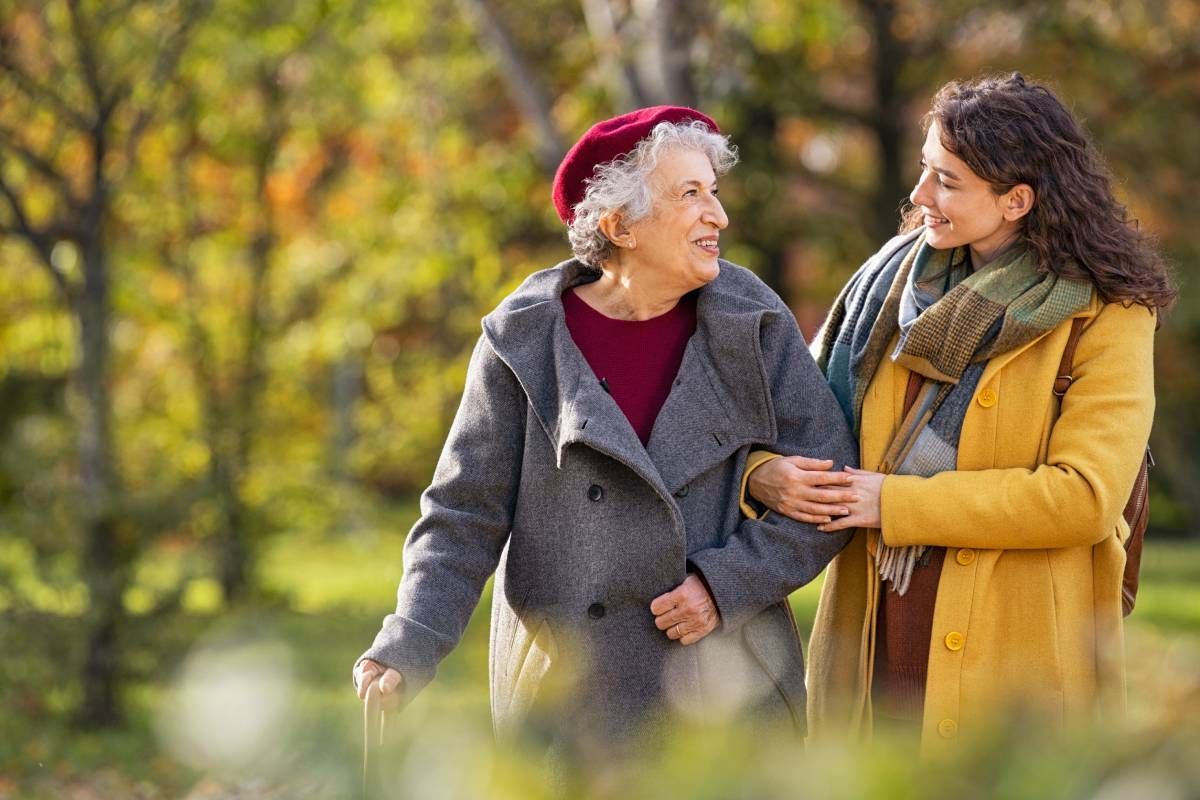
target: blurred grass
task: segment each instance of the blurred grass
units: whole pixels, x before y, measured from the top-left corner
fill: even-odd
[[[347,797],[356,794],[361,733],[360,708],[350,686],[350,664],[370,641],[390,607],[399,575],[403,537],[415,508],[394,508],[372,528],[340,540],[298,536],[277,539],[264,554],[259,579],[269,603],[232,613],[135,619],[123,634],[128,647],[127,725],[112,731],[81,733],[71,728],[68,711],[79,698],[60,667],[75,658],[74,618],[7,612],[0,616],[0,645],[6,653],[0,673],[5,712],[0,717],[0,799],[34,797]],[[1200,544],[1151,540],[1146,549],[1138,607],[1128,626],[1131,716],[1159,736],[1153,758],[1170,760],[1166,781],[1196,768],[1197,744],[1181,745],[1174,733],[1196,722],[1195,682],[1200,666]],[[488,774],[508,787],[503,796],[537,796],[528,769],[487,760],[490,731],[487,677],[488,595],[487,591],[461,645],[444,663],[437,679],[394,724],[397,779],[407,781],[407,796],[479,796],[501,791],[478,776]],[[644,796],[773,797],[820,789],[813,775],[823,775],[825,796],[939,796],[899,751],[881,750],[864,773],[846,753],[803,754],[782,743],[758,743],[747,753],[726,732],[674,742],[651,770],[623,777]],[[253,769],[210,770],[187,753],[165,747],[161,731],[172,724],[174,684],[193,653],[263,642],[277,643],[288,653],[289,708],[279,720],[281,751]],[[988,797],[1089,796],[1118,778],[1146,788],[1101,746],[1081,740],[1071,749],[1039,747],[1037,736],[1001,734],[978,758],[1017,760],[990,778]],[[819,580],[791,597],[803,633],[809,632],[819,593]],[[737,790],[752,763],[756,790]],[[446,767],[439,748],[461,757]],[[814,774],[804,778],[794,772],[801,763]],[[246,709],[230,708],[230,720]]]
[[[1146,545],[1142,565],[1142,575],[1135,612],[1130,619],[1136,625],[1147,625],[1164,632],[1178,632],[1200,637],[1200,544],[1175,541],[1159,542],[1150,540]]]

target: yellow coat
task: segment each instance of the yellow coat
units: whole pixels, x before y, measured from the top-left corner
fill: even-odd
[[[986,367],[962,426],[957,470],[930,477],[890,476],[884,480],[881,501],[882,538],[890,546],[922,544],[949,548],[937,591],[920,748],[926,756],[951,748],[955,739],[984,730],[1000,710],[1018,703],[1057,722],[1108,719],[1124,710],[1124,662],[1120,588],[1128,528],[1122,517],[1150,430],[1154,407],[1152,351],[1155,316],[1144,307],[1094,302],[1075,316],[1089,318],[1074,359],[1074,382],[1060,405],[1051,390],[1070,329],[1070,320],[1024,347],[993,359]],[[808,680],[810,730],[815,738],[833,732],[870,735],[870,687],[876,615],[881,589],[873,557],[881,532],[860,530],[827,571],[811,641]],[[860,445],[863,468],[878,468],[900,418],[909,371],[885,358],[869,385],[863,407]]]

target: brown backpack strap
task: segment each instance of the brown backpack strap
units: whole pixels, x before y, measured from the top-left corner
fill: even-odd
[[[1085,324],[1085,318],[1076,318],[1072,321],[1072,325],[1068,340],[1064,349],[1053,388],[1053,394],[1062,398],[1073,381],[1073,362],[1076,349]]]
[[[1125,616],[1129,615],[1134,608],[1139,581],[1141,556],[1145,534],[1149,519],[1149,468],[1155,464],[1148,444],[1134,485],[1122,515],[1128,524],[1130,533],[1124,544],[1126,559],[1122,582],[1122,609]],[[1062,398],[1074,380],[1072,375],[1074,356],[1085,322],[1081,317],[1072,321],[1072,327],[1062,357],[1053,389],[1055,395]]]
[[[1153,457],[1148,446],[1143,458],[1133,489],[1122,515],[1130,526],[1130,534],[1125,546],[1127,559],[1122,582],[1122,606],[1124,615],[1128,616],[1134,608],[1139,582],[1141,557],[1145,535],[1149,520],[1148,470],[1153,464]]]

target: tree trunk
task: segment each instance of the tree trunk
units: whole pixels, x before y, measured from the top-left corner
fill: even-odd
[[[745,204],[737,223],[741,235],[761,253],[762,258],[758,266],[759,277],[778,294],[787,299],[785,280],[785,244],[787,239],[778,228],[783,181],[776,181],[771,192],[757,191],[745,192]],[[777,163],[778,155],[776,149],[778,114],[773,106],[757,100],[746,108],[737,138],[742,159],[746,164],[769,165]]]
[[[230,463],[237,457],[230,457],[223,442],[213,451],[210,478],[218,502],[220,526],[217,536],[216,569],[219,584],[226,602],[233,603],[245,596],[249,578],[250,551],[247,540],[244,509],[240,494],[240,479],[243,471]]]
[[[884,241],[897,231],[899,210],[908,194],[909,188],[902,176],[903,127],[906,123],[905,107],[908,102],[898,88],[897,79],[908,58],[908,47],[895,36],[893,29],[896,7],[895,0],[864,0],[863,5],[874,40],[873,80],[876,105],[872,129],[879,151],[879,173],[872,205],[872,230],[875,241]]]
[[[530,68],[496,9],[486,0],[463,0],[476,22],[480,37],[493,53],[510,95],[533,130],[538,161],[543,171],[552,175],[567,150],[553,118],[551,101],[535,71]]]
[[[658,79],[653,81],[656,88],[655,94],[663,103],[696,107],[699,103],[691,64],[695,33],[694,21],[704,10],[703,3],[691,0],[685,4],[682,0],[656,0],[646,21],[650,35],[643,37],[648,53],[643,62],[649,72]]]
[[[109,324],[110,318],[108,274],[103,226],[108,212],[108,192],[102,169],[106,146],[103,121],[93,133],[94,192],[83,223],[82,259],[85,283],[76,303],[82,358],[77,375],[83,411],[80,429],[80,474],[83,497],[84,569],[90,602],[85,621],[85,648],[83,670],[83,700],[79,719],[87,726],[111,725],[120,717],[116,694],[118,663],[117,635],[123,615],[122,598],[128,579],[130,549],[124,541],[116,503],[119,488],[113,453],[111,397],[108,384],[110,352]]]
[[[331,461],[330,470],[335,480],[341,483],[350,483],[352,478],[349,462],[349,454],[357,438],[357,428],[354,417],[356,407],[362,395],[363,367],[354,353],[346,352],[333,364],[332,385],[332,411],[333,421],[331,443]]]
[[[588,30],[597,54],[597,59],[610,75],[610,82],[622,110],[653,105],[650,96],[633,61],[625,51],[622,35],[622,26],[616,16],[609,0],[581,0]]]
[[[243,352],[232,402],[230,422],[233,437],[223,475],[217,486],[224,512],[224,527],[218,551],[218,575],[227,601],[235,602],[243,598],[248,591],[253,553],[246,522],[245,506],[240,491],[250,457],[251,441],[256,425],[258,402],[265,371],[264,352],[268,279],[273,251],[277,239],[276,220],[267,188],[273,161],[285,133],[286,119],[276,66],[265,70],[259,77],[258,88],[264,100],[264,135],[257,145],[254,160],[255,195],[258,206],[258,221],[249,246],[251,288],[243,329]]]

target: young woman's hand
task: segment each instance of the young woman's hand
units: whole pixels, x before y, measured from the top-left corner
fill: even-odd
[[[847,504],[857,499],[856,493],[846,489],[852,477],[846,472],[832,472],[833,461],[796,456],[773,459],[761,465],[751,473],[748,483],[748,494],[772,510],[802,522],[813,524],[827,523],[836,517],[850,513]]]
[[[885,474],[847,467],[846,471],[849,475],[849,485],[857,499],[848,502],[849,513],[835,520],[819,525],[818,529],[824,532],[834,532],[854,528],[881,528],[881,491]]]

